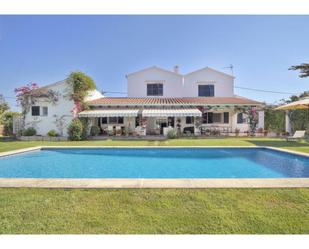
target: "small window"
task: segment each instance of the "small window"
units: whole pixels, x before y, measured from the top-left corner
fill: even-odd
[[[240,124],[244,123],[243,113],[238,113],[237,116],[237,123]]]
[[[222,113],[214,113],[213,116],[213,122],[216,123],[222,123]]]
[[[198,88],[198,96],[201,97],[213,97],[214,95],[214,85],[199,85]]]
[[[147,96],[163,96],[163,84],[147,84]]]
[[[224,123],[227,124],[229,123],[229,112],[224,112]]]
[[[103,124],[107,124],[107,117],[102,117],[101,120],[102,125]]]
[[[118,117],[118,122],[116,123],[121,124],[125,123],[124,122],[124,118],[122,117]]]
[[[31,107],[32,115],[33,116],[40,116],[40,107],[38,106],[33,106]]]
[[[48,116],[48,107],[42,107],[42,116]]]
[[[186,119],[186,124],[193,124],[194,122],[194,117],[192,116],[187,116]]]

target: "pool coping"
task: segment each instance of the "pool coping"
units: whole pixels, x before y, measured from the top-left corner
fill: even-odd
[[[81,179],[71,178],[0,178],[0,188],[20,188],[24,187],[31,188],[103,188],[107,189],[120,188],[204,188],[305,188],[309,187],[309,178],[180,178],[176,179],[140,178],[88,178]],[[266,146],[35,146],[37,147],[32,147],[5,152],[0,153],[0,157],[9,156],[43,149],[80,148],[154,148],[158,149],[165,148],[233,148],[250,148],[254,149],[259,148],[264,148],[283,152],[302,156],[309,157],[309,154],[285,149]]]

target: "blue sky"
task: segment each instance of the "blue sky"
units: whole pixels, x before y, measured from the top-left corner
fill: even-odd
[[[309,61],[309,16],[0,16],[0,93],[4,95],[15,110],[15,100],[10,98],[14,96],[14,88],[32,82],[44,85],[63,79],[73,70],[81,70],[90,75],[96,82],[98,89],[106,91],[126,91],[125,74],[154,65],[170,69],[175,65],[179,65],[181,73],[185,73],[207,66],[229,73],[229,69],[223,68],[233,64],[236,78],[235,84],[239,86],[295,93],[309,90],[309,79],[300,79],[297,72],[287,70],[292,65]],[[272,103],[290,95],[265,93],[235,89],[236,94],[258,100]]]

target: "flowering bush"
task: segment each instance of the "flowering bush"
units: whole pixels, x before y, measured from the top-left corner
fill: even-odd
[[[254,133],[256,130],[256,129],[258,122],[258,115],[256,107],[253,107],[249,109],[247,113],[248,115],[249,123],[250,127],[250,131]]]
[[[18,104],[21,105],[23,114],[25,114],[29,111],[30,107],[33,103],[33,99],[31,97],[31,92],[34,90],[39,88],[38,84],[34,83],[30,83],[25,86],[19,87],[20,88],[15,88],[15,92],[16,98]]]
[[[82,122],[78,119],[73,119],[68,128],[68,131],[69,139],[73,141],[77,141],[82,140],[83,127]]]

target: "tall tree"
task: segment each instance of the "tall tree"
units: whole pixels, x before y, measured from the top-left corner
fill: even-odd
[[[289,68],[289,70],[300,70],[300,72],[299,77],[302,78],[309,77],[309,63],[303,63],[299,65],[295,65]]]
[[[3,95],[0,94],[0,125],[3,121],[4,113],[9,110],[9,106],[8,104],[5,100],[3,96]]]

